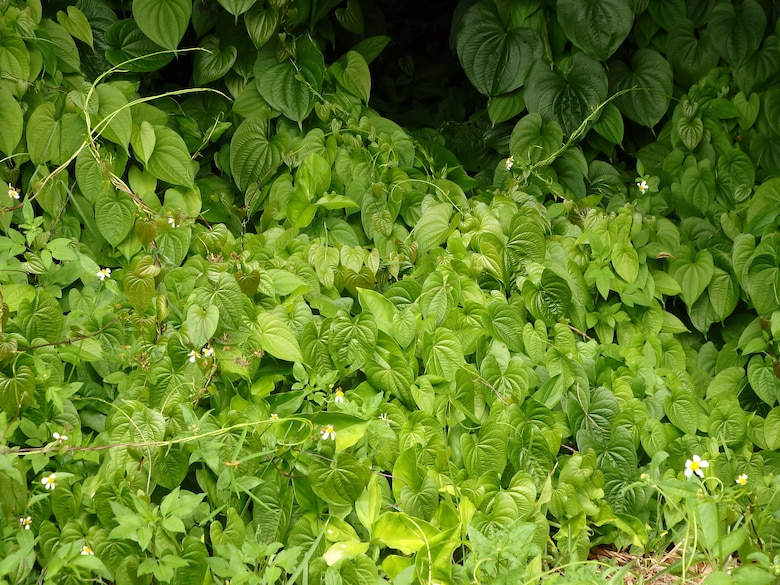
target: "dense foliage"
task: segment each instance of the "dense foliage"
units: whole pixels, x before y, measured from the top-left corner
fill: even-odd
[[[9,189],[0,206],[0,583],[237,584],[445,584],[621,581],[623,572],[586,560],[597,544],[649,556],[677,546],[679,574],[704,559],[712,566],[707,583],[774,583],[780,563],[780,21],[771,0],[471,0],[433,10],[436,29],[450,38],[427,53],[412,52],[425,28],[405,23],[392,1],[350,0],[0,0],[0,179]]]

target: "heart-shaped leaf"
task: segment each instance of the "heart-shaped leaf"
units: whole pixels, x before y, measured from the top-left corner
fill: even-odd
[[[535,31],[528,28],[515,28],[506,30],[494,3],[483,0],[472,6],[464,15],[459,27],[457,37],[457,52],[464,70],[470,81],[479,92],[488,96],[494,96],[509,92],[521,87],[532,66],[542,55],[543,47],[540,37]]]

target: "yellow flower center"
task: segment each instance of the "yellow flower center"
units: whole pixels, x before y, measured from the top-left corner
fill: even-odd
[[[696,471],[700,468],[700,466],[699,462],[695,461],[692,461],[690,465],[690,469],[695,472]]]

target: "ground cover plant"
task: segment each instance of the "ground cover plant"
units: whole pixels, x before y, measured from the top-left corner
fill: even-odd
[[[591,560],[593,549],[621,551],[635,558],[676,552],[664,573],[684,583],[703,562],[709,585],[777,582],[780,566],[780,28],[777,5],[768,0],[484,0],[417,6],[378,0],[0,0],[0,182],[0,301],[0,583],[237,584],[377,584],[622,583],[638,568]],[[437,41],[432,51],[414,52],[425,29],[413,11],[428,11]]]

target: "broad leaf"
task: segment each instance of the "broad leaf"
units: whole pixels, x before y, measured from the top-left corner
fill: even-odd
[[[479,92],[488,96],[495,96],[512,91],[522,86],[531,67],[542,55],[542,41],[536,32],[527,28],[513,28],[507,31],[499,16],[494,3],[484,0],[475,4],[466,12],[461,21],[457,36],[457,53],[464,70],[470,81]]]
[[[224,48],[220,46],[220,38],[214,35],[209,35],[201,41],[201,47],[208,52],[199,51],[195,56],[193,71],[194,78],[196,85],[206,85],[223,77],[233,66],[236,60],[238,53],[236,47],[228,44]]]
[[[596,109],[606,99],[608,86],[607,75],[602,65],[584,53],[578,53],[573,56],[568,70],[565,74],[553,69],[543,61],[537,61],[529,73],[524,98],[529,112],[539,113],[546,122],[557,121],[566,135],[572,134]],[[615,0],[621,4],[623,0]]]
[[[188,0],[133,0],[133,16],[141,31],[153,41],[164,48],[175,49],[183,37],[189,22],[192,10],[192,2]]]
[[[610,62],[609,73],[610,91],[614,93],[626,89],[632,91],[617,98],[615,103],[627,117],[645,126],[651,128],[659,122],[666,112],[672,96],[673,86],[673,78],[671,66],[660,54],[651,49],[640,49],[633,55],[630,68],[621,61]]]
[[[631,30],[634,16],[632,8],[633,4],[625,0],[558,0],[556,6],[558,19],[568,39],[576,46],[592,57],[600,61],[604,61],[612,55],[626,38]]]
[[[0,127],[2,130],[0,133],[0,152],[6,155],[13,154],[23,134],[24,123],[22,110],[20,105],[11,93],[4,87],[0,85]]]
[[[754,0],[744,0],[738,3],[724,2],[716,4],[711,14],[708,28],[719,41],[718,46],[721,54],[732,67],[736,68],[744,64],[747,60],[759,47],[766,28],[766,17],[760,4]]]
[[[164,53],[162,47],[147,37],[141,30],[133,19],[125,19],[113,23],[105,33],[105,40],[108,46],[106,57],[112,65],[120,66],[128,71],[141,73],[160,69],[174,59],[172,54]]]
[[[321,91],[325,68],[323,56],[316,44],[309,36],[303,36],[298,39],[296,46],[296,55],[294,63],[290,57],[280,61],[275,50],[268,46],[261,49],[254,67],[255,82],[260,95],[274,108],[282,112],[286,117],[299,123],[312,111],[316,98],[315,92]]]
[[[330,462],[319,458],[312,458],[309,468],[309,479],[312,489],[317,495],[330,504],[341,505],[352,505],[362,493],[366,487],[371,474],[368,468],[352,455],[343,452],[336,455]],[[338,429],[334,430],[338,434]]]
[[[194,186],[193,168],[186,144],[179,134],[165,126],[154,126],[155,139],[153,152],[149,155],[146,168],[152,175],[171,184],[185,186],[190,188]]]
[[[230,142],[230,166],[232,174],[240,190],[247,191],[249,187],[254,185],[261,186],[268,181],[282,160],[282,150],[277,140],[267,138],[268,122],[265,118],[250,118],[241,123]]]
[[[364,103],[368,103],[371,87],[371,76],[365,59],[358,53],[354,51],[349,51],[336,61],[329,67],[329,71],[340,85],[349,92],[361,99]]]
[[[127,195],[114,192],[107,192],[98,199],[95,205],[95,219],[101,234],[114,247],[119,245],[133,229],[135,206]]]

